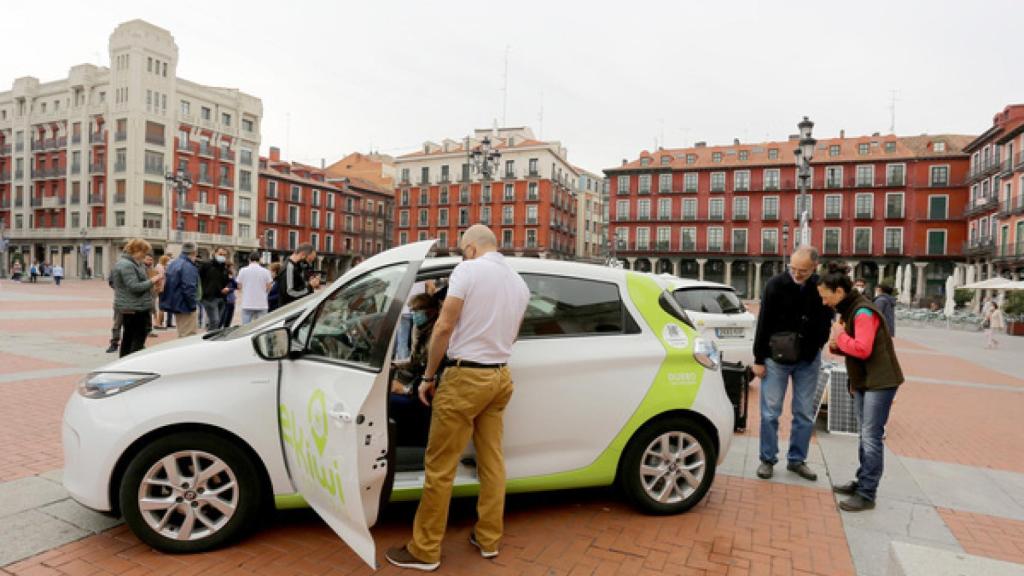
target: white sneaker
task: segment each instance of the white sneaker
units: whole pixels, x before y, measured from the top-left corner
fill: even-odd
[[[493,551],[485,551],[479,542],[475,539],[475,532],[470,533],[469,540],[471,544],[478,548],[482,557],[486,559],[492,559],[498,556],[499,552],[497,550]]]

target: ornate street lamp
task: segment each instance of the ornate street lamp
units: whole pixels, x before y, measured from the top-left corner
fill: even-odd
[[[479,145],[471,149],[469,136],[465,140],[465,148],[467,151],[470,168],[472,172],[481,174],[483,180],[491,180],[498,170],[501,156],[501,152],[493,146],[489,136],[485,136]]]
[[[788,256],[789,226],[788,222],[784,222],[783,225],[781,251],[783,259],[783,272],[787,272],[788,260]]]
[[[809,212],[806,193],[810,182],[810,163],[812,159],[817,141],[811,136],[814,123],[806,115],[798,125],[800,137],[798,148],[794,150],[799,184],[799,207],[800,231],[798,239],[798,245],[810,244]]]
[[[167,183],[177,192],[176,213],[176,238],[177,242],[181,243],[183,239],[183,233],[185,225],[182,211],[186,200],[186,192],[191,189],[193,182],[191,176],[181,168],[174,172],[168,171],[165,176]]]

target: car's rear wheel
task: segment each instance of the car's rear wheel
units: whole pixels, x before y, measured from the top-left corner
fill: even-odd
[[[119,492],[120,507],[128,525],[143,542],[161,551],[175,553],[194,553],[216,548],[240,536],[254,521],[259,512],[263,490],[257,465],[246,452],[229,439],[203,432],[185,432],[159,438],[142,449],[127,466]]]
[[[630,442],[623,457],[619,478],[623,489],[633,504],[643,511],[654,514],[676,514],[690,509],[702,499],[710,487],[715,474],[716,458],[714,446],[706,432],[692,421],[681,417],[672,417],[657,421],[643,428]]]

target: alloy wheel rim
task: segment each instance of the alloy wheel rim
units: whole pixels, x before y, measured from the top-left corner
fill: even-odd
[[[675,504],[685,500],[695,493],[703,480],[706,468],[706,455],[699,442],[690,434],[678,431],[672,431],[661,434],[646,447],[640,464],[639,473],[643,488],[647,496],[658,503],[667,504]]]
[[[155,462],[144,475],[138,491],[138,507],[148,526],[163,537],[178,541],[194,541],[209,537],[223,528],[236,513],[239,495],[237,480],[233,470],[219,457],[204,451],[188,450],[171,453]]]

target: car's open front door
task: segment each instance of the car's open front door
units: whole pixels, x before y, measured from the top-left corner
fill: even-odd
[[[388,472],[387,408],[389,363],[394,329],[417,272],[433,242],[421,242],[392,250],[365,262],[292,327],[293,358],[281,361],[279,404],[281,438],[286,462],[294,485],[312,507],[364,561],[376,569],[375,547],[369,528],[376,522],[382,489]]]

